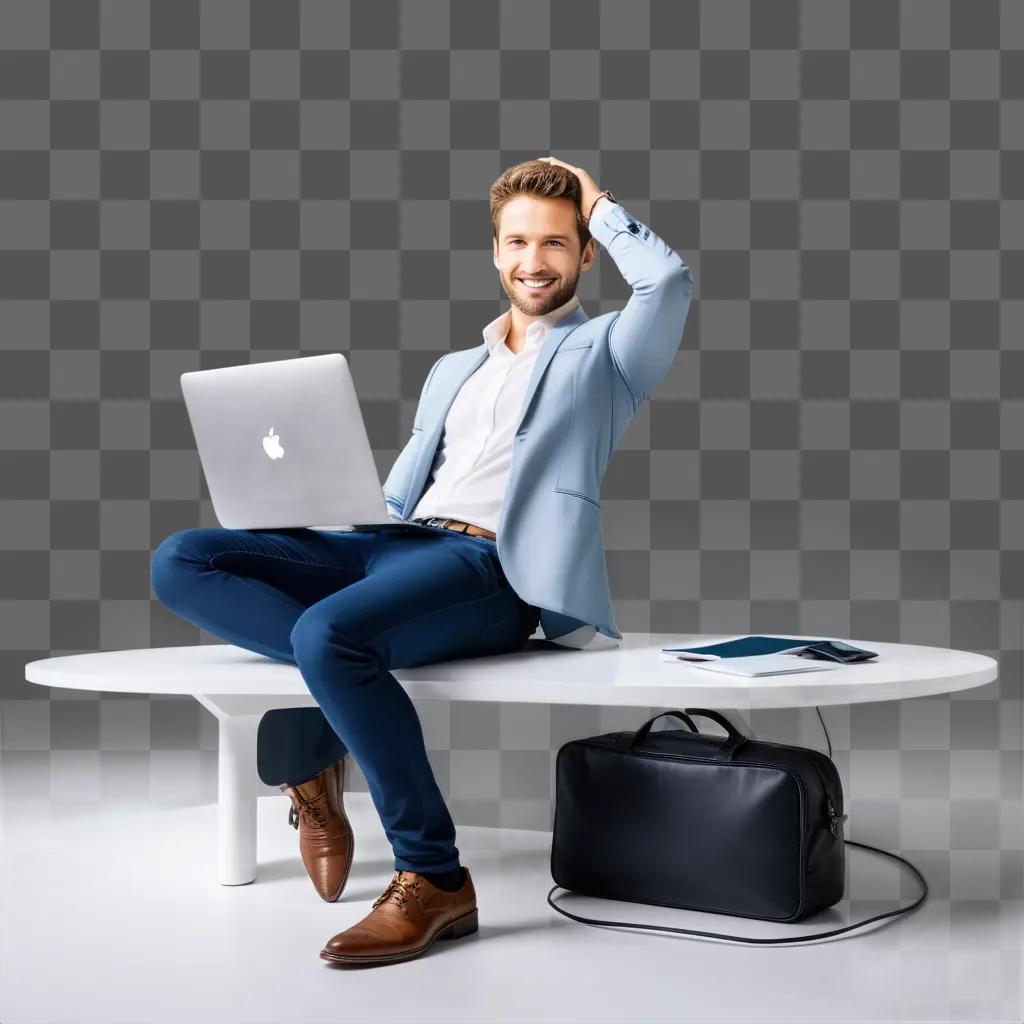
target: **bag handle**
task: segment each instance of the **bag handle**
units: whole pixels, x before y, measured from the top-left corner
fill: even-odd
[[[560,886],[554,885],[547,895],[547,903],[562,915],[587,924],[646,929],[657,931],[710,937],[751,944],[781,944],[798,943],[829,937],[853,930],[866,924],[886,918],[903,916],[910,913],[923,903],[928,894],[928,885],[923,875],[914,865],[900,856],[870,845],[844,839],[846,845],[874,851],[906,865],[914,874],[920,883],[922,891],[917,900],[908,906],[892,910],[831,930],[792,937],[758,938],[706,931],[623,921],[594,919],[575,915],[556,905],[551,896]]]
[[[674,716],[685,722],[691,732],[699,733],[699,729],[695,725],[689,715],[682,711],[678,710],[666,710],[654,716],[642,725],[634,734],[628,744],[628,748],[631,749],[643,741],[658,718],[668,715]]]
[[[635,749],[649,734],[654,723],[657,719],[666,715],[672,715],[684,721],[694,733],[700,734],[689,716],[706,717],[722,726],[728,734],[728,738],[722,744],[716,756],[716,760],[731,760],[736,751],[748,741],[748,737],[741,733],[733,723],[716,711],[707,709],[689,708],[684,711],[668,710],[655,715],[640,727],[627,744],[627,749]]]

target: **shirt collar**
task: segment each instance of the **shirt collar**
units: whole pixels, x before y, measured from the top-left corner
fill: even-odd
[[[567,302],[533,321],[527,328],[525,346],[539,346],[548,332],[564,317],[581,305],[578,296],[575,292]],[[484,327],[482,333],[490,355],[494,355],[502,350],[509,355],[514,355],[504,344],[511,325],[511,309],[508,309]]]

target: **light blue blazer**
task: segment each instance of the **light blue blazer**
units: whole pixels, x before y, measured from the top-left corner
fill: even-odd
[[[593,236],[605,247],[634,292],[624,308],[589,319],[581,306],[564,316],[546,335],[533,368],[514,437],[511,465],[497,532],[497,554],[509,584],[524,601],[539,608],[544,637],[551,640],[588,624],[615,640],[623,637],[615,624],[603,549],[600,485],[611,455],[633,416],[662,382],[680,347],[693,286],[691,269],[672,248],[618,204],[602,202],[588,225]],[[410,438],[396,460],[383,486],[385,501],[404,517],[411,512],[430,483],[446,415],[461,386],[489,355],[483,340],[477,347],[445,353],[432,367],[422,389]]]

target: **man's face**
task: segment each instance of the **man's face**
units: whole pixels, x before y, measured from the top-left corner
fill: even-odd
[[[500,214],[499,235],[494,244],[493,260],[505,292],[514,306],[531,317],[541,316],[561,306],[575,294],[580,274],[593,263],[596,245],[590,239],[581,254],[576,226],[576,207],[570,199],[520,195],[508,202]],[[527,280],[544,279],[550,283],[536,289],[523,282]]]

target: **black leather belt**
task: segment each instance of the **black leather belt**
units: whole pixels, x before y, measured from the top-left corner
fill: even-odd
[[[492,540],[496,540],[496,534],[489,530],[458,520],[440,517],[418,518],[414,522],[433,527],[441,527],[472,535],[483,536]]]

